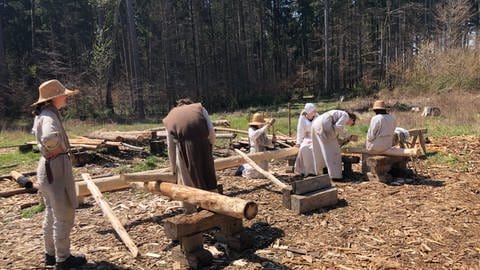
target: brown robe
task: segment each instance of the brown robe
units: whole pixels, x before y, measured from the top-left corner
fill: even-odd
[[[173,108],[163,120],[165,126],[169,136],[173,137],[173,141],[176,145],[176,152],[179,155],[175,158],[170,157],[170,160],[176,162],[171,164],[173,171],[180,174],[185,170],[189,175],[180,175],[179,180],[182,179],[181,184],[190,185],[205,190],[217,189],[217,182],[212,152],[212,145],[209,139],[209,129],[207,124],[207,120],[203,112],[204,109],[200,103],[195,104],[185,105]],[[178,168],[184,166],[186,168]]]

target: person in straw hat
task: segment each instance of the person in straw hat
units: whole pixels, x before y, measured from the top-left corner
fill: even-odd
[[[250,153],[262,152],[266,150],[266,147],[273,147],[272,141],[268,139],[267,134],[267,129],[272,126],[275,121],[273,118],[269,120],[264,118],[263,113],[258,112],[253,115],[249,124],[248,134],[250,147]],[[237,172],[241,172],[243,177],[250,179],[253,178],[264,178],[264,176],[256,171],[253,167],[248,164],[243,164]],[[268,171],[268,161],[265,160],[257,163],[264,170]]]
[[[45,254],[45,265],[50,266],[56,265],[57,269],[67,269],[85,264],[86,260],[84,256],[73,256],[70,251],[70,233],[74,223],[75,209],[78,205],[74,180],[72,172],[72,166],[68,152],[70,147],[67,135],[62,124],[59,110],[66,106],[68,97],[78,94],[78,90],[70,90],[66,88],[57,80],[49,80],[39,85],[39,99],[33,104],[35,117],[32,132],[36,139],[37,145],[41,153],[41,157],[38,164],[37,175],[39,186],[45,205],[45,216],[43,224],[43,231]]]
[[[297,130],[296,147],[299,147],[299,151],[296,158],[295,165],[295,173],[303,175],[303,176],[314,175],[316,174],[315,169],[315,165],[313,157],[313,152],[311,130],[312,124],[315,119],[318,115],[315,105],[312,103],[306,103],[303,110],[300,115],[297,126]]]
[[[337,181],[343,179],[342,172],[341,150],[338,137],[340,137],[347,142],[352,138],[345,129],[345,125],[353,126],[357,118],[356,114],[340,110],[331,110],[324,113],[315,119],[312,124],[312,143],[316,174],[320,174],[326,165],[330,178]]]
[[[172,171],[177,177],[177,182],[180,184],[205,190],[212,191],[217,191],[217,181],[213,158],[212,149],[216,138],[214,128],[207,112],[201,103],[195,103],[191,100],[189,98],[177,100],[177,106],[173,108],[163,120],[167,133],[168,154]],[[185,203],[181,203],[186,213],[192,213],[196,211],[195,205]]]
[[[366,148],[369,152],[376,153],[382,153],[393,146],[395,127],[396,129],[396,121],[394,117],[387,112],[387,109],[383,100],[376,100],[373,105],[372,110],[377,114],[371,119],[367,134],[366,144]]]

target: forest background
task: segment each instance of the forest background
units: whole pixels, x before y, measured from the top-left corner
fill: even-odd
[[[397,0],[350,0],[346,1],[320,0],[30,0],[0,0],[0,116],[4,124],[10,119],[29,117],[30,105],[38,98],[38,85],[43,81],[54,78],[61,80],[67,87],[80,89],[83,93],[75,98],[66,113],[68,117],[86,119],[142,120],[155,119],[166,114],[178,98],[189,97],[202,102],[209,112],[234,110],[251,106],[279,104],[307,95],[322,98],[356,97],[372,95],[381,90],[434,94],[439,91],[479,91],[480,65],[478,38],[480,0],[456,0],[446,1],[424,0],[411,1]]]

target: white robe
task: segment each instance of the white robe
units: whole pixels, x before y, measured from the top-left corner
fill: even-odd
[[[307,175],[312,174],[316,174],[314,158],[313,157],[313,149],[312,142],[311,129],[313,121],[319,115],[315,115],[314,119],[310,120],[303,114],[301,114],[298,121],[297,128],[297,135],[296,144],[300,145],[298,154],[296,158],[295,165],[295,173],[300,174]]]
[[[371,118],[369,129],[367,133],[366,148],[368,151],[377,154],[381,153],[389,149],[393,146],[394,133],[396,125],[396,121],[394,117],[389,114],[378,114]]]
[[[344,111],[338,110],[332,110],[326,112],[315,119],[312,124],[312,138],[313,152],[316,170],[316,174],[322,174],[322,169],[327,166],[330,178],[342,178],[342,173],[341,150],[337,138],[337,134],[342,138],[348,138],[349,136],[344,127],[349,118],[348,114]]]
[[[254,130],[251,126],[248,130],[248,132],[250,147],[250,153],[262,152],[266,150],[266,146],[271,146],[271,142],[266,137],[267,126],[266,125],[261,128]],[[243,164],[244,169],[242,173],[242,176],[249,179],[254,178],[265,178],[264,176],[254,169],[251,165],[247,164]],[[260,167],[266,171],[268,171],[268,160],[258,161],[257,163]]]

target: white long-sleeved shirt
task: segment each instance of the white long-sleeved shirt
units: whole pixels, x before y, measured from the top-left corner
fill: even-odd
[[[377,152],[381,152],[386,150],[392,147],[393,142],[393,138],[396,125],[396,120],[392,115],[388,114],[378,114],[371,119],[369,128],[367,134],[367,139],[366,146],[367,150]]]

